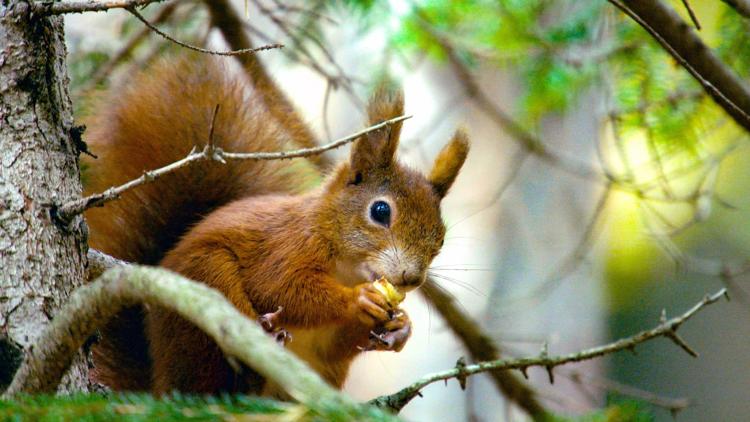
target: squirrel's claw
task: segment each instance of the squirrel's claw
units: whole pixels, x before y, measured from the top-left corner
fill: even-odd
[[[279,306],[275,312],[263,314],[257,319],[263,329],[268,333],[272,333],[276,331],[276,327],[282,311],[283,311],[283,307]]]
[[[291,333],[284,329],[279,329],[279,330],[273,333],[272,334],[277,343],[283,347],[288,343],[292,341],[292,337]]]
[[[279,306],[275,312],[263,314],[257,319],[262,328],[273,337],[276,342],[283,347],[292,340],[292,335],[286,330],[277,326],[283,307]]]
[[[394,318],[382,326],[370,332],[368,345],[362,347],[358,347],[359,350],[364,351],[376,350],[387,351],[392,351],[399,352],[404,346],[411,335],[411,322],[407,315],[400,309]]]

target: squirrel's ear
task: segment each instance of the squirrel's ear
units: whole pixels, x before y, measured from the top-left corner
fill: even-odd
[[[392,164],[398,144],[402,122],[398,122],[367,134],[360,138],[353,146],[351,156],[352,180],[356,181],[361,179],[369,171],[376,168],[385,168]],[[368,107],[368,118],[370,127],[384,121],[403,115],[404,107],[403,91],[384,79],[378,86],[371,98]]]
[[[428,179],[439,197],[443,198],[446,194],[455,180],[466,158],[469,151],[469,143],[467,135],[462,129],[457,130],[452,139],[439,153],[434,163]]]

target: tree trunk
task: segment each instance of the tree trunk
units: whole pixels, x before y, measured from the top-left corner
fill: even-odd
[[[0,391],[7,386],[26,350],[36,341],[37,337],[72,291],[84,282],[86,255],[86,225],[79,215],[68,225],[56,224],[52,216],[55,205],[80,197],[81,189],[78,161],[80,131],[74,127],[69,96],[62,17],[30,16],[28,4],[22,0],[0,2]],[[82,353],[62,382],[60,392],[87,390],[88,381],[86,364]]]

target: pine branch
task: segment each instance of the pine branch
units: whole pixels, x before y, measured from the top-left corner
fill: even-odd
[[[464,385],[466,378],[472,375],[489,371],[517,369],[524,373],[531,367],[543,367],[548,373],[552,382],[554,368],[564,364],[588,360],[624,350],[634,350],[636,346],[658,337],[666,337],[693,356],[698,356],[677,334],[679,327],[706,306],[716,302],[722,297],[728,298],[725,288],[712,295],[707,295],[698,303],[681,315],[668,320],[663,316],[658,325],[653,328],[605,345],[570,354],[557,356],[549,356],[545,345],[538,357],[489,361],[475,364],[466,365],[461,358],[455,368],[426,376],[396,393],[374,399],[370,403],[379,407],[390,409],[397,412],[418,395],[423,388],[435,382],[443,380],[456,379]]]
[[[703,88],[732,119],[746,130],[750,132],[750,90],[738,76],[706,46],[692,28],[669,6],[658,0],[608,0],[643,27],[665,50],[699,82]]]

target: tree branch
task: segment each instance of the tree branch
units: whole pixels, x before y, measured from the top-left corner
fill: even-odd
[[[459,56],[449,39],[435,29],[428,17],[420,8],[414,7],[421,27],[441,48],[446,54],[449,62],[453,70],[464,89],[465,94],[474,101],[481,110],[512,137],[522,148],[546,163],[582,178],[593,180],[603,180],[602,174],[582,163],[577,163],[566,159],[550,150],[548,146],[539,138],[527,130],[510,116],[494,104],[479,85],[475,78]]]
[[[734,9],[737,13],[746,18],[750,18],[750,0],[721,0],[725,3]]]
[[[614,5],[638,23],[681,65],[700,83],[703,88],[732,119],[746,130],[750,132],[750,91],[740,78],[708,48],[686,22],[671,8],[658,0],[608,0]]]
[[[402,408],[418,395],[423,388],[437,381],[455,378],[459,380],[474,374],[490,371],[517,369],[525,372],[530,367],[542,367],[546,369],[552,378],[552,372],[555,367],[568,363],[584,361],[627,349],[632,351],[638,345],[658,337],[667,337],[683,349],[685,345],[683,340],[676,341],[677,331],[680,326],[707,305],[714,303],[723,296],[728,298],[725,288],[712,295],[707,295],[698,303],[681,315],[668,320],[664,319],[656,327],[616,341],[605,345],[588,349],[575,353],[553,357],[547,355],[545,347],[539,357],[489,361],[470,365],[457,364],[456,368],[436,373],[426,376],[414,383],[394,394],[380,397],[370,401],[371,404],[398,412]]]
[[[53,217],[63,225],[67,225],[73,217],[94,206],[100,206],[119,197],[123,192],[141,185],[152,182],[160,177],[198,161],[211,160],[224,163],[228,160],[280,160],[312,156],[328,150],[335,149],[353,141],[366,134],[407,119],[412,116],[400,116],[363,129],[358,132],[321,146],[278,152],[264,152],[248,153],[226,152],[219,148],[214,146],[209,135],[209,143],[201,150],[195,148],[184,158],[161,168],[146,172],[140,177],[119,186],[110,188],[105,191],[72,201],[62,205],[53,211]]]
[[[134,35],[116,52],[111,57],[107,62],[98,67],[82,89],[79,90],[82,92],[86,92],[104,82],[118,65],[130,57],[141,42],[153,31],[148,27],[143,27]],[[154,23],[157,24],[164,22],[170,18],[172,14],[178,6],[178,2],[173,2],[162,7],[154,18]]]
[[[147,27],[154,32],[165,39],[190,50],[206,54],[222,56],[235,56],[258,52],[273,49],[281,48],[284,46],[280,44],[271,44],[255,48],[248,48],[226,51],[219,51],[206,49],[185,43],[176,39],[162,31],[152,24],[136,10],[135,6],[130,6],[125,9],[134,16]]]
[[[457,337],[468,351],[473,361],[493,361],[500,358],[500,351],[489,336],[483,332],[473,320],[456,306],[452,298],[436,286],[434,280],[430,279],[421,287],[421,291],[427,300],[431,302]],[[513,374],[505,371],[495,370],[487,373],[495,385],[506,398],[515,403],[532,417],[537,420],[542,419],[547,413],[545,408],[537,399],[534,391]]]
[[[111,9],[137,7],[144,7],[152,3],[161,2],[166,0],[90,0],[88,1],[37,1],[29,2],[32,14],[37,15],[57,15],[71,13],[77,13],[107,11]]]
[[[3,396],[7,398],[20,393],[53,392],[76,352],[95,329],[125,307],[140,303],[166,307],[197,326],[211,337],[227,356],[235,357],[268,379],[274,381],[295,399],[303,403],[312,405],[321,400],[341,406],[350,418],[358,420],[375,415],[374,410],[352,400],[331,387],[316,373],[292,353],[281,347],[256,323],[234,308],[220,292],[205,285],[188,279],[164,269],[132,265],[110,269],[95,281],[76,290],[40,337],[36,345],[30,350],[10,386]]]

